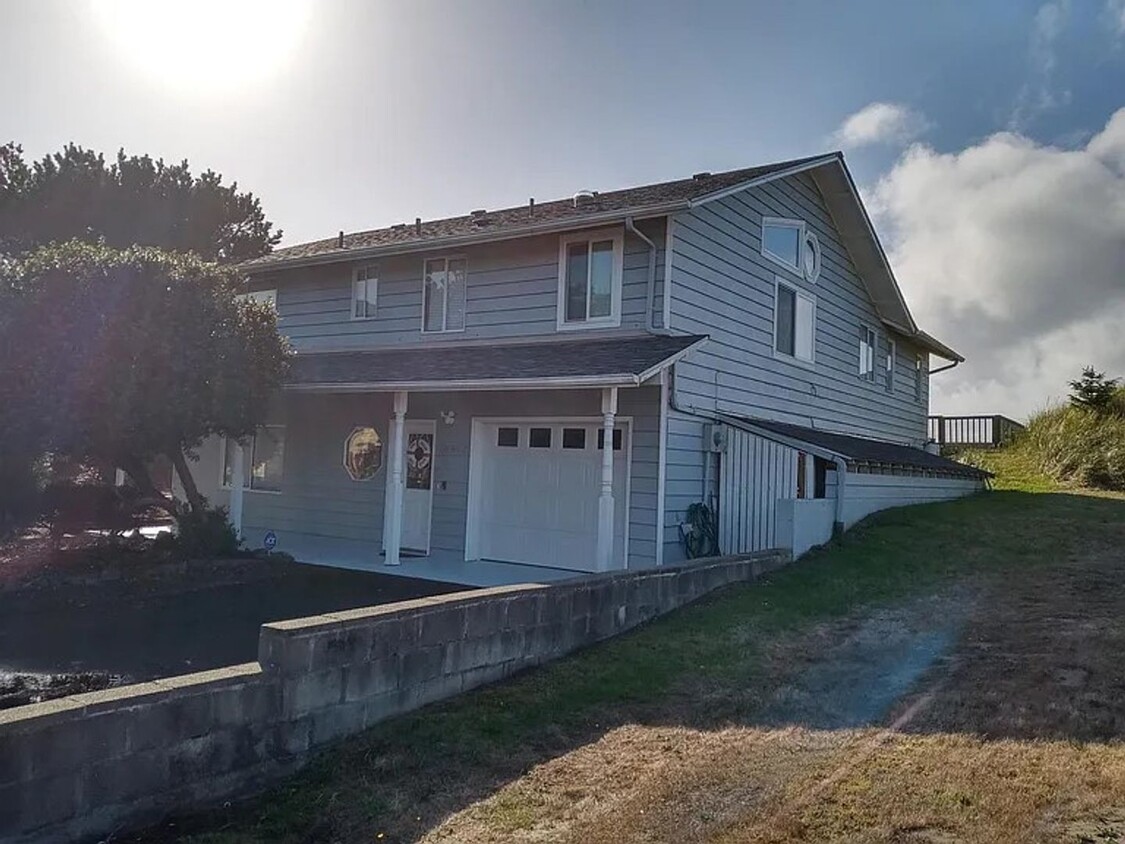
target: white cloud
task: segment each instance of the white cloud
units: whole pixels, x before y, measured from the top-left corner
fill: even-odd
[[[1025,414],[1066,393],[1066,383],[1085,363],[1125,376],[1125,112],[1122,108],[1083,148],[1067,149],[1041,145],[1014,133],[999,133],[955,154],[940,154],[920,144],[910,148],[872,190],[871,207],[889,243],[895,272],[921,325],[966,355],[968,362],[955,370],[935,376],[933,408],[940,412]]]
[[[1025,126],[1035,115],[1047,110],[1068,104],[1072,98],[1069,90],[1059,90],[1056,85],[1057,53],[1057,43],[1069,23],[1070,11],[1070,0],[1051,0],[1040,7],[1035,15],[1028,49],[1029,53],[1030,77],[1020,88],[1009,122],[1009,129],[1018,130]]]
[[[929,124],[921,114],[904,105],[884,102],[873,102],[848,117],[834,134],[835,141],[843,147],[852,148],[875,144],[904,144],[916,138],[929,128]]]
[[[1110,24],[1116,35],[1125,36],[1125,0],[1106,0],[1106,13],[1109,20]]]

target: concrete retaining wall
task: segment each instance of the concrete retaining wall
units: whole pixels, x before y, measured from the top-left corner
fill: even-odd
[[[257,662],[0,711],[0,841],[38,842],[82,840],[158,821],[162,816],[252,792],[297,769],[318,747],[393,716],[496,680],[615,635],[686,604],[721,586],[751,580],[788,562],[788,552],[780,551],[644,571],[609,574],[544,586],[524,585],[453,594],[263,625]]]

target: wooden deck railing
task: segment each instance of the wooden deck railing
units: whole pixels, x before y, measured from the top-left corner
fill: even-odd
[[[939,416],[928,416],[928,437],[943,446],[972,446],[992,448],[1005,444],[1016,434],[1025,428],[1022,424],[1002,415],[958,416]]]

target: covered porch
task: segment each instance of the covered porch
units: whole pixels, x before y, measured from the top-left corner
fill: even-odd
[[[229,490],[230,517],[249,546],[274,545],[303,562],[385,572],[479,586],[564,579],[584,573],[659,565],[657,469],[661,456],[660,406],[666,399],[667,369],[703,338],[641,335],[615,339],[304,354],[297,356],[278,412],[285,432],[285,466],[280,488],[267,495],[236,485]],[[239,478],[246,448],[228,445],[230,475]]]

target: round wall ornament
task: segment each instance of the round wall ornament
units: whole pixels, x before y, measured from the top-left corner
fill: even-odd
[[[354,427],[346,439],[344,454],[344,465],[350,477],[358,482],[372,479],[382,467],[383,457],[383,442],[378,432],[374,427]]]

